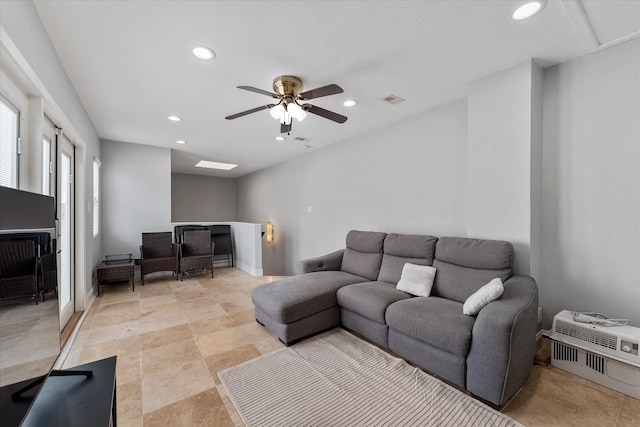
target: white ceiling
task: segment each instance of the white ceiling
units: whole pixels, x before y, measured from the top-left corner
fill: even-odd
[[[404,119],[445,102],[465,96],[468,82],[534,57],[543,67],[594,51],[605,45],[636,36],[640,30],[640,1],[599,1],[549,0],[541,13],[527,21],[511,21],[511,12],[524,1],[221,1],[43,1],[34,2],[65,69],[101,138],[171,148],[173,172],[236,177]],[[271,102],[269,97],[235,88],[242,84],[271,91],[273,78],[286,73],[302,77],[306,90],[334,83],[345,89],[343,94],[312,100],[313,104],[350,117],[341,125],[311,114],[303,123],[295,123],[285,142],[274,141],[280,126],[265,110],[229,122],[223,117]],[[207,171],[192,166],[200,159],[240,164],[231,171]],[[189,53],[194,45],[207,45],[218,54],[214,61],[201,61]],[[394,106],[380,100],[391,93],[407,100]],[[350,109],[341,105],[346,98],[356,98],[358,105]],[[184,119],[178,123],[167,121],[170,114]],[[174,143],[180,138],[189,142],[182,147]],[[294,141],[295,136],[309,139],[303,142]]]

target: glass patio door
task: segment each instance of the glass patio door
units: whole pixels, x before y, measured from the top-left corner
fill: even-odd
[[[57,174],[57,201],[58,239],[57,243],[58,261],[58,289],[60,309],[60,325],[61,331],[74,313],[75,305],[74,296],[75,292],[74,269],[75,264],[74,237],[74,201],[75,197],[74,190],[74,166],[75,162],[74,147],[64,135],[60,135],[58,139]]]

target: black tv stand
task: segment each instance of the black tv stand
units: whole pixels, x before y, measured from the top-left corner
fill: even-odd
[[[62,426],[68,427],[79,426],[117,426],[116,409],[116,356],[60,371],[54,370],[50,374],[0,388],[0,413],[2,413],[2,426],[10,427],[19,425],[24,427],[47,426],[53,427]]]

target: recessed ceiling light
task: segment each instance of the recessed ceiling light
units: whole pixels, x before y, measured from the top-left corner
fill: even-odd
[[[274,138],[278,141],[284,141],[285,138],[281,136],[277,136]]]
[[[176,143],[179,144],[186,144],[186,141],[182,140],[177,140]]]
[[[181,118],[177,116],[171,115],[172,116],[168,116],[168,120],[176,122],[178,122],[182,120]]]
[[[343,105],[346,107],[351,107],[356,105],[357,103],[356,101],[352,99],[349,99],[345,101],[344,100]]]
[[[196,167],[207,168],[223,170],[230,170],[238,166],[239,165],[226,163],[216,162],[202,160],[195,165]]]
[[[541,11],[544,5],[543,1],[537,0],[539,1],[534,1],[528,2],[522,5],[515,10],[512,15],[512,19],[517,20],[523,20],[531,17]]]
[[[214,51],[206,47],[202,46],[197,46],[192,49],[192,51],[193,55],[201,59],[207,60],[211,59],[215,57],[215,55]]]

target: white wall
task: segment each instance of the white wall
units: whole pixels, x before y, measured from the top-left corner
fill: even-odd
[[[531,220],[532,145],[539,145],[540,141],[532,141],[533,126],[542,126],[539,121],[533,122],[534,101],[541,102],[539,97],[533,98],[533,90],[542,91],[541,79],[534,79],[534,73],[541,74],[540,68],[531,60],[517,65],[472,82],[469,87],[468,104],[468,201],[467,236],[475,238],[497,239],[511,241],[516,251],[515,270],[522,274],[530,274]],[[533,87],[534,82],[538,82],[538,87]]]
[[[266,274],[292,274],[297,261],[306,257],[316,256],[344,247],[346,233],[351,229],[376,230],[388,232],[464,236],[466,232],[466,196],[467,174],[466,144],[467,126],[467,100],[460,100],[420,114],[391,126],[383,128],[238,179],[238,220],[265,224],[269,220],[273,222],[275,233],[274,244],[263,243],[263,267]]]
[[[138,259],[142,232],[173,231],[171,223],[171,158],[169,149],[129,143],[102,140],[102,155],[103,223],[103,254],[131,253]]]
[[[223,222],[231,222],[236,220],[236,179],[209,176],[171,173],[171,218],[173,222],[208,222],[212,221]]]
[[[246,272],[255,276],[263,276],[262,259],[262,243],[261,228],[260,224],[232,222],[231,224],[234,252],[234,261],[236,266]]]
[[[563,309],[601,312],[613,317],[629,318],[636,327],[640,325],[640,38],[617,46],[545,69],[543,171],[543,269],[541,297],[545,313],[545,326],[549,327],[553,315]]]
[[[96,291],[92,279],[94,267],[99,263],[100,257],[101,236],[93,237],[91,224],[92,214],[85,209],[86,202],[92,200],[92,158],[100,156],[100,143],[96,130],[84,109],[57,55],[34,6],[31,1],[2,1],[0,17],[0,31],[2,44],[12,56],[26,78],[38,93],[32,95],[44,98],[44,111],[60,125],[76,146],[76,233],[79,237],[76,242],[76,285],[80,287],[75,304],[81,310],[92,298]],[[28,188],[37,190],[39,183],[29,182]],[[43,127],[31,124],[30,128],[35,131]],[[35,119],[31,116],[29,122]],[[37,141],[35,135],[32,140]]]

